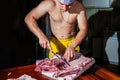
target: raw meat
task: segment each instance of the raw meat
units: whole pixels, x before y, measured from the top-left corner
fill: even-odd
[[[66,64],[59,59],[55,57],[48,59],[50,58],[48,58],[41,60],[37,60],[36,62],[36,66],[35,71],[38,71],[45,75],[54,79],[61,80],[73,80],[79,76],[88,69],[95,63],[95,59],[91,57],[86,57],[81,54],[83,53],[76,52],[76,54],[75,58],[71,61],[69,63],[71,66],[66,65]]]
[[[30,76],[26,74],[25,74],[21,76],[20,77],[15,79],[16,78],[10,78],[6,80],[38,80],[34,78],[33,78]]]

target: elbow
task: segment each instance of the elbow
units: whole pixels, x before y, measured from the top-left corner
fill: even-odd
[[[28,23],[30,19],[29,19],[28,15],[24,18],[24,22],[27,24]]]
[[[30,23],[33,19],[32,15],[30,14],[29,14],[25,16],[24,21],[26,24]]]
[[[88,30],[87,26],[84,30],[84,31],[87,36]]]
[[[24,21],[27,25],[32,23],[38,20],[36,19],[31,15],[27,15],[24,19]]]
[[[88,30],[87,25],[86,27],[81,28],[80,31],[82,31],[86,36],[88,32]]]

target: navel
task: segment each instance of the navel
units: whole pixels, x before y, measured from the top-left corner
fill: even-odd
[[[64,36],[61,36],[62,39]]]

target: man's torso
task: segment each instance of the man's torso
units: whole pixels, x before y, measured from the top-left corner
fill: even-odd
[[[77,8],[79,3],[77,2],[72,6],[71,6],[70,10],[66,11],[65,12],[60,10],[60,9],[56,4],[55,6],[50,12],[49,10],[50,20],[51,27],[52,33],[53,35],[58,38],[61,39],[69,38],[75,35],[76,33],[75,28],[75,24],[77,20],[77,16],[80,12],[80,9],[76,9],[76,6]],[[76,4],[78,5],[75,5]]]

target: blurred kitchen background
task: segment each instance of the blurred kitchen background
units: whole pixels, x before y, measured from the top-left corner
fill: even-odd
[[[39,4],[42,0],[5,0],[7,1],[2,1],[1,13],[1,17],[0,42],[0,69],[2,69],[19,66],[31,64],[34,64],[37,59],[42,59],[46,57],[47,55],[46,56],[47,51],[43,49],[39,46],[37,38],[31,33],[24,22],[24,18],[28,12]],[[88,29],[88,34],[83,42],[80,46],[81,48],[81,52],[86,56],[91,56],[95,58],[96,60],[96,64],[101,65],[99,64],[105,65],[114,64],[112,65],[120,66],[120,0],[78,0],[81,1],[85,6],[86,10],[86,14],[88,22],[88,26],[89,30]],[[41,26],[41,29],[45,32],[48,37],[50,36],[49,21],[48,15],[46,15],[39,19],[38,22],[39,26]]]

